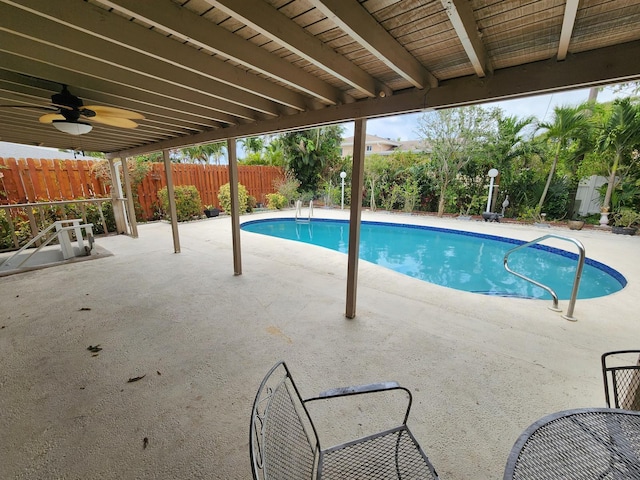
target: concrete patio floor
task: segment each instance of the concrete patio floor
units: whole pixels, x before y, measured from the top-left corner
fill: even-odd
[[[94,261],[67,264],[0,278],[0,478],[250,479],[248,439],[250,409],[257,386],[269,367],[281,358],[287,361],[305,397],[333,387],[393,379],[412,390],[415,398],[409,425],[443,479],[499,479],[514,441],[531,422],[548,413],[571,408],[605,405],[598,357],[605,351],[640,347],[640,322],[638,318],[640,238],[592,230],[574,231],[429,217],[363,212],[363,219],[434,225],[530,240],[550,232],[565,234],[583,241],[589,257],[607,264],[624,274],[630,283],[621,292],[598,299],[578,300],[575,311],[578,322],[569,322],[547,308],[552,302],[493,297],[461,292],[419,281],[360,261],[356,319],[344,318],[347,256],[321,248],[242,232],[242,276],[233,276],[230,218],[222,217],[179,225],[182,253],[174,254],[169,223],[139,225],[140,239],[117,236],[98,238],[96,243],[113,254]],[[316,218],[348,218],[348,211],[315,209]],[[241,222],[274,215],[267,213],[241,217]],[[86,348],[100,344],[97,356]],[[342,411],[333,413],[335,422],[341,422]],[[549,243],[570,250],[572,245]]]

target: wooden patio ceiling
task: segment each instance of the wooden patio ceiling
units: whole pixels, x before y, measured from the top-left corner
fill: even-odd
[[[434,108],[441,108],[552,91],[640,79],[640,0],[186,0],[0,0],[0,105],[47,106],[64,83],[87,104],[114,106],[138,112],[146,117],[134,131],[96,124],[90,133],[76,137],[37,121],[43,111],[36,108],[0,108],[0,141],[111,153],[123,156],[224,139]]]

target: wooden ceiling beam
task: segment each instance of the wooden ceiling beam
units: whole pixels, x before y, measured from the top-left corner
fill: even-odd
[[[248,75],[228,63],[192,47],[163,36],[152,30],[145,28],[118,15],[105,15],[105,10],[82,0],[66,0],[66,8],[61,8],[54,2],[44,0],[21,0],[19,7],[30,12],[60,23],[88,34],[166,63],[198,74],[202,76],[225,84],[292,108],[303,110],[309,108],[308,99],[299,93],[255,75]],[[162,8],[162,4],[158,1],[155,8]]]
[[[202,120],[198,117],[174,110],[170,110],[161,106],[154,106],[131,99],[122,99],[116,96],[94,92],[78,86],[73,86],[73,93],[83,99],[84,104],[91,105],[97,104],[119,108],[132,109],[145,115],[145,123],[156,123],[158,128],[166,129],[177,134],[188,134],[198,132],[205,129],[220,128],[220,124]],[[44,90],[39,79],[26,77],[6,70],[0,70],[0,97],[3,104],[7,104],[43,106],[50,106],[50,99],[51,95],[60,91],[60,85],[53,82],[45,82],[52,86]]]
[[[566,0],[562,26],[557,55],[557,60],[560,61],[565,60],[573,31],[578,8],[580,0]]]
[[[41,63],[35,60],[22,57],[18,57],[2,51],[0,47],[0,65],[12,72],[4,72],[0,69],[0,76],[5,73],[17,73],[31,77],[49,79],[49,83],[66,84],[82,98],[89,98],[89,95],[82,95],[81,87],[85,91],[98,92],[119,98],[118,102],[114,106],[127,109],[135,109],[136,104],[140,103],[150,106],[162,105],[165,112],[175,112],[176,117],[180,115],[187,115],[190,121],[204,125],[222,125],[218,122],[228,123],[233,117],[221,115],[212,115],[213,111],[193,105],[187,105],[182,101],[166,97],[159,98],[157,94],[133,89],[126,84],[118,83],[104,84],[100,79],[80,73],[63,69],[58,66]],[[50,98],[44,99],[48,103]],[[213,118],[217,116],[223,118]]]
[[[274,54],[249,42],[208,20],[168,0],[156,0],[149,2],[134,0],[101,0],[101,2],[117,10],[186,40],[194,44],[237,62],[246,67],[278,80],[296,89],[311,95],[326,104],[336,104],[353,100],[334,87]]]
[[[198,108],[203,112],[208,112],[209,118],[231,124],[237,124],[240,117],[253,121],[257,119],[255,111],[210,97],[206,95],[187,89],[168,84],[162,80],[148,77],[95,60],[80,56],[76,53],[61,49],[23,37],[0,31],[0,52],[6,48],[16,55],[21,56],[26,59],[32,59],[45,65],[49,65],[72,71],[87,76],[91,76],[110,83],[118,83],[148,93],[190,104],[189,112],[193,106]],[[163,99],[157,98],[156,103],[162,103]],[[41,76],[37,72],[34,76]]]
[[[26,14],[20,17],[22,22],[12,22],[5,30],[27,38],[89,58],[98,62],[102,62],[113,67],[146,76],[156,81],[160,79],[179,88],[183,88],[249,109],[269,115],[277,116],[283,113],[282,106],[264,98],[238,89],[216,80],[212,80],[188,70],[182,69],[171,64],[161,63],[150,57],[77,30],[69,28],[63,24],[39,16]],[[16,17],[15,8],[0,3],[0,17],[9,18]]]
[[[375,97],[380,94],[387,96],[392,94],[391,90],[373,77],[344,57],[328,47],[321,41],[309,33],[276,9],[262,0],[205,0],[210,4],[216,7],[282,46],[334,76],[369,97]]]
[[[341,0],[309,0],[313,5],[342,30],[375,56],[388,67],[416,87],[421,89],[427,87],[436,88],[439,81],[419,62],[391,35],[377,21],[360,3]]]
[[[489,70],[485,48],[479,34],[470,0],[440,0],[466,53],[478,77],[485,77]]]

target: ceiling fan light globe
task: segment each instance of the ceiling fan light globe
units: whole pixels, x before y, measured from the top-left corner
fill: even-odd
[[[73,135],[80,135],[88,133],[93,129],[92,125],[84,122],[72,122],[64,120],[54,120],[52,123],[55,128],[62,132]]]

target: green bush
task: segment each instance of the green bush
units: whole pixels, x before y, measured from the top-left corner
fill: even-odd
[[[267,207],[272,210],[281,209],[287,205],[287,198],[283,195],[279,193],[273,193],[269,194],[266,194],[267,203]]]
[[[274,187],[278,193],[285,197],[287,203],[290,204],[299,197],[298,189],[302,183],[296,178],[295,173],[290,170],[287,170],[283,178],[277,179],[273,182]]]
[[[101,234],[116,231],[115,217],[113,211],[113,207],[111,202],[102,202],[101,207],[102,213],[104,217],[107,228],[107,232],[104,231],[100,214],[100,206],[92,203],[85,206],[87,223],[93,223],[93,230],[94,234]]]
[[[221,186],[218,195],[218,199],[221,206],[224,211],[230,214],[231,212],[231,201],[230,184],[228,183]],[[248,204],[248,199],[249,195],[245,186],[241,184],[238,184],[238,196],[239,210],[240,214],[247,212]]]
[[[188,186],[178,186],[174,187],[174,193],[176,204],[177,221],[181,222],[199,218],[202,216],[203,209],[200,195],[195,186],[190,185]],[[167,187],[164,187],[158,191],[158,195],[165,218],[170,219]]]
[[[14,246],[12,238],[8,219],[7,219],[5,210],[1,208],[0,213],[0,250],[5,249],[11,248]]]

